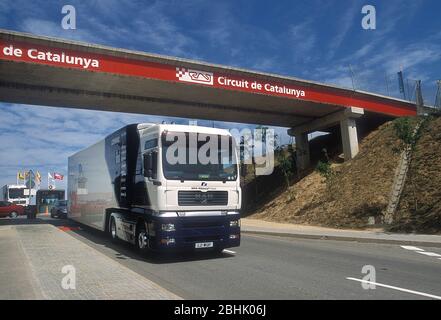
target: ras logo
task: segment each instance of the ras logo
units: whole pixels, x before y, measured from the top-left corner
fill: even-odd
[[[206,182],[202,182],[201,185],[203,187],[207,187],[207,183]]]
[[[196,83],[204,84],[213,85],[213,73],[209,72],[202,71],[177,67],[176,70],[176,77],[181,81]]]

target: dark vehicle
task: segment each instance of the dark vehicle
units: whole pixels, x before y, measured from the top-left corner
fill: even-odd
[[[55,204],[59,201],[65,199],[65,191],[63,190],[52,190],[42,189],[37,191],[36,196],[36,212],[37,214],[46,213],[52,213],[52,209]]]
[[[6,201],[0,201],[0,217],[5,217],[10,216],[8,217],[15,218],[19,216],[19,215],[23,215],[25,214],[23,206],[14,204],[10,202]]]
[[[52,218],[67,218],[67,200],[57,200],[51,209],[51,210],[50,214]]]

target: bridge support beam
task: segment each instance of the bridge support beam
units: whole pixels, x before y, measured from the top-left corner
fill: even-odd
[[[345,161],[352,159],[358,154],[359,150],[357,132],[356,122],[355,118],[350,118],[346,117],[340,121],[340,127],[342,140],[342,144],[344,156]]]
[[[309,147],[308,134],[306,133],[297,133],[296,135],[295,133],[296,155],[296,159],[297,171],[300,172],[304,171],[306,169],[310,166],[310,156]]]
[[[356,119],[360,117],[364,114],[364,109],[356,107],[349,107],[346,109],[314,120],[297,127],[292,128],[288,130],[288,134],[295,137],[297,169],[299,173],[309,167],[310,163],[310,158],[308,137],[308,133],[316,131],[326,131],[326,129],[339,124],[341,131],[343,151],[345,160],[349,160],[355,157],[359,151],[357,134]]]

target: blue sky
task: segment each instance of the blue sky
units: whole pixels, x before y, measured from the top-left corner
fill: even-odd
[[[438,0],[338,1],[313,0],[307,1],[203,1],[199,0],[181,1],[128,1],[124,0],[66,1],[14,1],[0,1],[0,28],[58,37],[199,60],[291,76],[349,87],[353,86],[349,66],[354,70],[355,88],[398,96],[396,72],[403,68],[406,78],[423,80],[423,93],[427,103],[432,105],[435,95],[435,81],[441,78],[441,4]],[[165,118],[37,106],[15,105],[0,103],[0,142],[3,147],[0,156],[0,185],[14,182],[16,170],[30,168],[41,171],[45,177],[47,171],[66,172],[67,157],[127,123],[142,122],[161,122]],[[77,30],[61,29],[61,7],[66,4],[74,5],[77,12]],[[361,8],[366,4],[374,5],[377,13],[377,30],[364,30],[361,26]],[[231,127],[237,125],[215,122],[216,127]],[[173,119],[179,123],[187,123],[188,119]],[[211,126],[211,122],[199,121],[203,125]],[[285,130],[278,127],[281,136]]]

